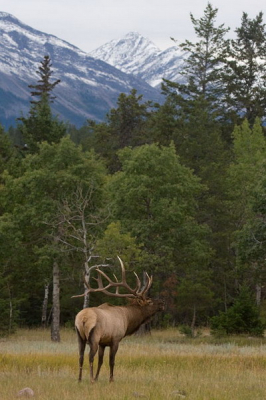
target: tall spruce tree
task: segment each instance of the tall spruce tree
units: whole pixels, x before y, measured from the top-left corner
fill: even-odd
[[[191,107],[193,108],[193,101],[200,99],[203,101],[203,104],[213,110],[217,109],[219,102],[219,96],[221,93],[221,73],[225,60],[227,52],[227,40],[225,40],[225,35],[229,30],[229,28],[225,28],[223,24],[216,27],[215,25],[218,9],[213,7],[209,2],[202,18],[196,19],[191,13],[190,15],[196,36],[199,40],[195,43],[188,40],[180,44],[180,48],[187,54],[181,74],[183,83],[179,83],[166,81],[162,88],[168,93],[173,89],[178,92],[177,101],[178,105],[184,113],[188,114]]]
[[[229,56],[226,67],[223,74],[223,79],[226,90],[225,93],[225,101],[226,107],[230,114],[231,119],[235,122],[246,118],[252,126],[255,121],[256,117],[265,118],[266,110],[266,89],[265,85],[266,75],[266,30],[263,21],[263,14],[261,11],[254,19],[250,19],[245,11],[242,17],[241,26],[236,29],[237,38],[230,41],[230,49]]]
[[[57,96],[52,95],[52,92],[55,87],[60,83],[59,79],[55,81],[52,83],[50,80],[53,72],[51,69],[52,65],[51,60],[49,55],[45,55],[43,60],[42,60],[38,70],[36,72],[40,79],[39,79],[37,84],[33,85],[34,84],[27,86],[32,89],[33,89],[31,93],[32,97],[36,96],[41,98],[37,101],[32,100],[31,103],[34,104],[38,104],[42,101],[42,97],[45,95],[46,96],[49,103],[54,103],[53,102],[56,97]]]
[[[49,56],[45,56],[37,72],[40,77],[36,85],[29,85],[29,88],[33,89],[31,93],[32,97],[37,97],[40,99],[31,101],[31,106],[28,118],[22,117],[19,119],[22,123],[20,126],[21,133],[31,152],[36,152],[38,149],[38,144],[45,140],[49,143],[58,143],[61,138],[65,135],[66,130],[65,125],[52,115],[51,105],[56,97],[51,93],[60,80],[57,80],[51,83],[51,76],[53,72],[51,69],[52,64]]]
[[[226,241],[228,236],[227,227],[228,213],[225,200],[224,174],[228,156],[226,142],[231,140],[228,123],[222,124],[221,121],[224,114],[222,98],[223,90],[221,75],[227,58],[228,42],[225,36],[229,30],[222,24],[217,26],[216,21],[218,10],[208,3],[201,18],[197,19],[191,14],[191,19],[197,39],[194,42],[187,40],[179,46],[186,54],[184,65],[181,73],[182,83],[165,82],[163,88],[167,97],[168,104],[172,106],[175,101],[176,113],[171,120],[167,119],[170,129],[173,125],[172,136],[182,163],[193,169],[196,175],[200,177],[207,190],[200,198],[199,213],[199,218],[210,227],[212,234],[209,238],[215,257],[211,260],[212,268],[217,278],[217,296],[223,297],[224,278],[227,274],[228,254]]]

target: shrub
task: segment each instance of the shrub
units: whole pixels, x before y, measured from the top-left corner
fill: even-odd
[[[265,327],[260,319],[259,314],[259,310],[254,301],[247,287],[243,287],[240,292],[238,297],[235,302],[233,306],[229,308],[227,312],[220,312],[218,316],[214,316],[211,320],[211,329],[214,334],[249,334],[257,336],[262,336],[264,332]]]

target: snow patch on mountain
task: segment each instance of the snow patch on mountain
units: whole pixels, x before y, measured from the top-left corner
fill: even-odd
[[[102,60],[128,74],[132,74],[144,80],[152,86],[156,87],[160,86],[163,78],[173,81],[180,80],[180,72],[182,68],[184,57],[180,52],[178,46],[172,46],[162,52],[153,42],[136,32],[130,32],[123,37],[123,38],[111,41],[98,48],[89,54],[93,57]]]
[[[142,96],[144,100],[161,101],[160,92],[149,85],[143,80],[125,73],[111,65],[93,57],[67,42],[52,35],[41,32],[26,25],[10,14],[0,11],[0,42],[1,46],[0,59],[0,123],[7,126],[23,113],[27,113],[30,102],[30,92],[28,85],[36,83],[39,77],[36,73],[44,56],[49,55],[52,61],[53,79],[60,79],[61,83],[55,89],[56,100],[52,105],[54,113],[78,126],[82,125],[89,119],[100,121],[104,119],[110,108],[115,107],[120,93],[129,94],[134,87]]]

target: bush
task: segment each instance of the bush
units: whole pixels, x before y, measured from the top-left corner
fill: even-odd
[[[238,297],[235,302],[233,306],[229,308],[227,312],[220,312],[219,316],[214,316],[211,320],[211,325],[212,333],[217,334],[248,334],[256,336],[262,336],[264,332],[265,327],[261,320],[260,320],[258,307],[256,305],[247,287],[243,287],[240,292]]]
[[[179,331],[180,333],[185,335],[186,337],[193,338],[201,336],[201,334],[200,330],[197,330],[197,331],[191,328],[190,326],[186,325],[182,325],[179,327]]]

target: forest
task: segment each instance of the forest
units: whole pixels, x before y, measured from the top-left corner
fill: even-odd
[[[96,293],[82,299],[70,297],[84,293],[84,275],[91,276],[97,266],[102,266],[107,274],[119,274],[118,255],[126,265],[128,281],[134,286],[134,271],[141,277],[147,273],[154,277],[149,297],[165,299],[166,311],[153,322],[157,327],[186,326],[193,332],[197,326],[211,326],[215,330],[226,333],[262,334],[266,322],[266,143],[265,134],[266,98],[266,33],[262,11],[253,20],[244,11],[240,27],[232,34],[226,26],[216,24],[218,10],[209,3],[198,20],[191,13],[191,21],[197,38],[195,42],[186,41],[179,46],[185,55],[183,69],[178,83],[164,80],[162,86],[163,104],[144,102],[134,88],[129,95],[120,93],[116,108],[110,110],[103,122],[87,121],[81,129],[63,122],[52,111],[58,80],[53,80],[51,58],[45,54],[39,66],[37,83],[29,82],[31,101],[28,115],[18,116],[17,124],[6,131],[0,126],[0,334],[11,334],[18,327],[51,326],[51,340],[60,342],[60,326],[74,326],[74,315],[84,307],[98,305],[110,299]]]

